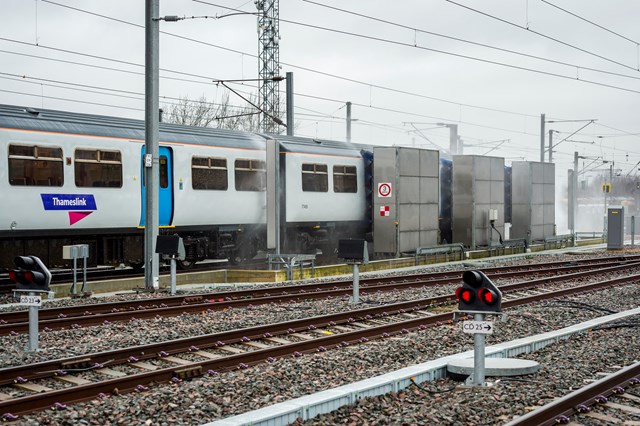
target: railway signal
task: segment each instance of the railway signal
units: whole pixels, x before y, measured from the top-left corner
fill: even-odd
[[[9,278],[17,284],[14,296],[20,295],[20,300],[22,304],[29,307],[29,337],[26,349],[30,352],[34,352],[38,351],[39,330],[38,321],[38,309],[41,303],[41,294],[50,291],[49,285],[52,277],[50,272],[41,260],[35,256],[18,256],[13,260],[18,269],[13,270],[9,272]]]
[[[18,256],[13,260],[18,269],[15,269],[9,272],[9,278],[17,284],[17,290],[38,291],[50,291],[49,285],[51,281],[51,274],[41,260],[35,256]]]
[[[465,312],[501,312],[501,305],[502,293],[491,281],[485,274],[479,271],[465,271],[463,274],[463,286],[456,289],[455,295],[458,302],[458,310]]]

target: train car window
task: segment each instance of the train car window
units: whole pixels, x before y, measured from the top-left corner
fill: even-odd
[[[306,192],[328,192],[328,168],[326,164],[302,164],[302,190]]]
[[[357,193],[357,175],[355,166],[344,166],[340,165],[333,167],[333,182],[334,192],[339,193]]]
[[[118,188],[122,187],[122,160],[120,151],[88,149],[76,149],[75,153],[74,166],[75,183],[77,187],[111,187]]]
[[[160,167],[159,174],[159,180],[160,188],[167,188],[169,184],[169,183],[168,161],[167,156],[160,156],[160,160],[159,163]]]
[[[223,158],[205,157],[192,157],[192,186],[194,190],[228,190],[227,160]]]
[[[63,152],[61,148],[51,147],[45,147],[30,145],[15,145],[11,144],[8,148],[8,172],[9,182],[11,185],[30,186],[55,186],[59,187],[63,185]]]
[[[238,191],[266,191],[266,162],[262,160],[248,159],[239,159],[235,161],[235,189]]]

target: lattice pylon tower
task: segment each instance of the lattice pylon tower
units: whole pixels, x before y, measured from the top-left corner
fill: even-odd
[[[279,0],[255,0],[256,8],[261,12],[258,21],[259,49],[259,76],[261,80],[259,84],[258,102],[262,110],[259,120],[259,127],[262,132],[271,133],[279,133],[279,127],[271,117],[280,118],[279,86],[279,82],[271,80],[278,76],[280,71],[279,56],[279,43],[280,39],[279,28]]]

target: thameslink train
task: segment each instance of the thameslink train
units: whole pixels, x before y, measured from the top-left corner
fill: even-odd
[[[180,265],[187,268],[194,262],[209,258],[248,259],[266,247],[266,140],[277,137],[280,148],[281,215],[284,219],[283,252],[332,251],[338,238],[363,237],[371,230],[369,197],[371,181],[370,163],[372,147],[320,140],[174,125],[161,123],[159,157],[159,221],[161,233],[181,235],[185,243],[186,259]],[[16,255],[37,255],[49,266],[63,266],[62,245],[90,244],[90,264],[129,264],[135,267],[143,266],[143,251],[145,182],[143,178],[144,122],[135,120],[6,105],[0,105],[0,192],[3,206],[0,210],[0,269],[11,269]]]

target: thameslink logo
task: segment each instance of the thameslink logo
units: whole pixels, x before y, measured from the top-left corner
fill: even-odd
[[[72,225],[90,215],[93,211],[97,210],[95,199],[93,194],[41,194],[43,205],[45,211],[51,210],[68,211],[69,220],[69,224]]]
[[[88,204],[87,203],[86,199],[77,197],[73,200],[61,199],[57,197],[52,198],[53,202],[53,206],[85,206]]]
[[[41,194],[43,205],[45,210],[96,210],[96,205],[94,196],[91,194]]]

